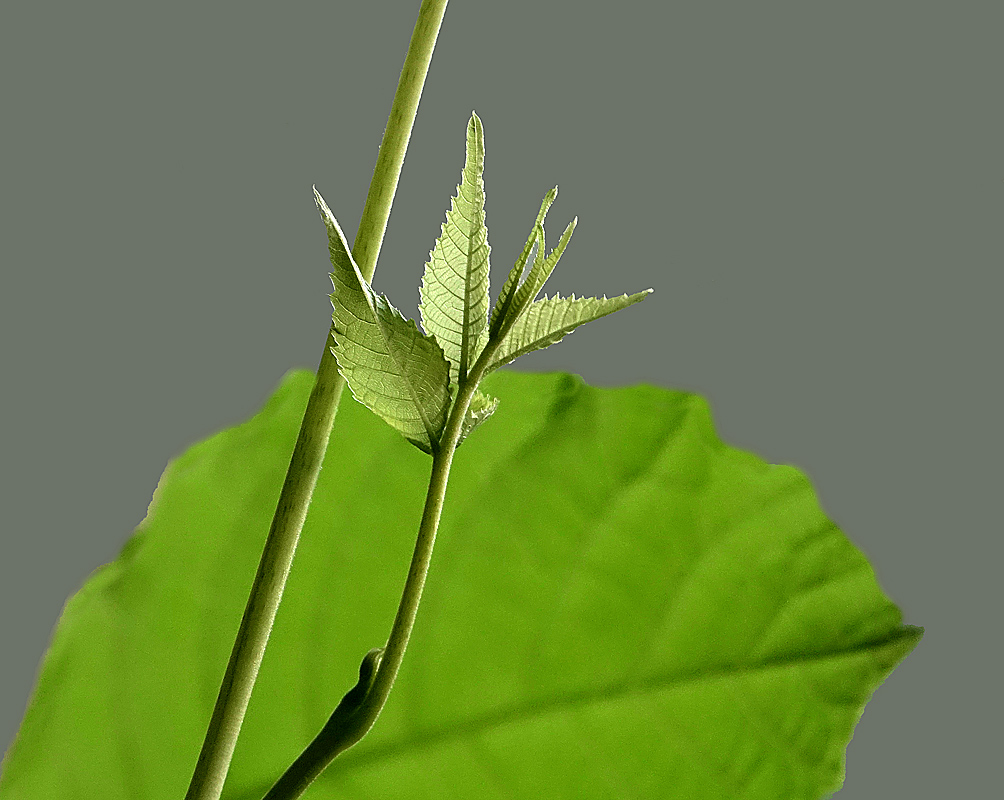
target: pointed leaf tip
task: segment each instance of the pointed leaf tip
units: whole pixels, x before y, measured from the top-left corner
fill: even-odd
[[[473,129],[475,136],[479,139],[483,139],[483,123],[476,113],[472,110],[472,114],[468,124],[469,129]],[[483,149],[483,142],[480,142],[480,149]]]

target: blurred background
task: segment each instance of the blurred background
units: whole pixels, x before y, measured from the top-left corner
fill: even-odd
[[[561,185],[548,221],[551,242],[575,214],[580,226],[547,290],[586,296],[657,289],[644,304],[579,330],[560,346],[520,360],[523,371],[575,371],[596,386],[655,383],[707,395],[725,441],[809,473],[826,512],[871,559],[884,589],[927,636],[869,703],[849,750],[843,799],[987,796],[1000,752],[1000,669],[1001,299],[1004,112],[1000,103],[1002,4],[987,2],[606,2],[454,0],[447,11],[374,282],[407,316],[416,316],[420,276],[463,166],[465,124],[475,108],[485,125],[487,208],[496,290],[511,266],[547,189]],[[88,2],[7,0],[0,11],[0,138],[0,508],[0,748],[13,740],[60,607],[96,567],[113,559],[141,519],[166,462],[194,442],[253,415],[289,368],[317,366],[330,320],[325,234],[311,198],[315,183],[350,236],[355,232],[419,2]]]

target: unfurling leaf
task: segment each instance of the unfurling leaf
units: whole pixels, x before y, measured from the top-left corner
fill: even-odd
[[[513,305],[513,300],[535,241],[537,245],[537,253],[534,264],[535,269],[544,257],[545,243],[543,224],[547,212],[557,196],[558,187],[556,186],[545,196],[524,248],[503,285],[491,314],[489,325],[489,337],[494,337],[509,317],[509,312]]]
[[[335,347],[331,348],[339,368],[355,399],[373,411],[424,452],[431,453],[445,425],[450,406],[449,366],[436,339],[421,333],[413,320],[408,320],[382,295],[376,295],[353,260],[344,236],[335,218],[315,188],[315,199],[328,232],[329,252],[334,269],[331,275],[334,290],[332,296]]]
[[[327,228],[333,272],[334,356],[355,398],[382,417],[426,453],[435,451],[456,398],[478,362],[477,379],[528,352],[549,346],[579,326],[639,301],[652,290],[613,298],[558,298],[535,300],[568,245],[577,221],[572,219],[553,250],[547,253],[543,221],[558,192],[556,186],[544,197],[528,239],[507,278],[489,320],[489,253],[484,207],[484,135],[481,121],[473,111],[467,127],[465,164],[456,193],[426,267],[420,289],[423,334],[413,321],[405,320],[383,295],[376,295],[355,264],[338,223],[315,189],[316,200]],[[498,402],[476,391],[460,425],[459,443],[495,411]]]
[[[420,293],[422,301],[419,307],[425,332],[435,336],[450,364],[450,378],[458,386],[465,378],[484,345],[489,301],[489,248],[484,214],[485,194],[483,181],[484,155],[484,140],[481,120],[473,112],[467,128],[466,159],[456,197],[451,199],[451,206],[424,273]]]
[[[623,295],[612,298],[576,298],[572,296],[568,298],[553,297],[534,302],[513,324],[486,370],[486,374],[529,352],[550,346],[581,325],[627,307],[644,299],[653,289],[648,289],[632,295]]]
[[[499,402],[497,398],[492,398],[479,391],[475,391],[461,426],[461,431],[457,446],[475,429],[495,412]]]
[[[525,312],[543,287],[567,246],[577,223],[577,218],[573,218],[562,234],[557,245],[551,253],[544,257],[545,241],[543,226],[537,226],[538,249],[536,258],[525,279],[514,292],[506,314],[497,324],[498,333],[496,335],[503,338]]]

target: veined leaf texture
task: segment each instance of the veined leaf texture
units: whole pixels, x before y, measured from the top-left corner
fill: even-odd
[[[421,302],[419,307],[424,329],[437,338],[449,363],[451,379],[455,384],[465,378],[484,345],[489,302],[489,263],[490,249],[485,221],[485,193],[483,174],[485,153],[483,127],[480,119],[473,112],[467,128],[466,157],[461,180],[438,239],[427,263],[420,290]]]
[[[484,129],[475,112],[467,125],[465,162],[457,192],[425,269],[420,289],[423,334],[413,321],[406,320],[384,295],[376,295],[352,259],[350,248],[333,214],[315,188],[315,198],[328,234],[333,286],[334,355],[353,396],[389,423],[422,450],[430,454],[437,445],[461,386],[487,345],[496,348],[483,375],[531,351],[549,346],[577,327],[642,300],[651,290],[614,298],[555,298],[533,302],[567,247],[577,220],[571,220],[553,251],[547,254],[543,221],[557,194],[557,186],[545,196],[525,245],[503,286],[489,319],[489,247],[485,222]],[[498,403],[477,391],[461,425],[459,443],[494,412]],[[526,270],[535,245],[537,254]]]
[[[345,238],[335,218],[315,188],[315,198],[328,232],[329,250],[332,265],[334,352],[340,371],[355,398],[376,413],[422,450],[430,454],[445,424],[451,401],[448,377],[448,365],[436,340],[420,332],[414,321],[405,319],[384,296],[377,296],[354,263]]]
[[[840,788],[846,746],[872,692],[921,639],[881,589],[866,558],[824,514],[806,477],[794,467],[770,465],[717,439],[706,402],[695,395],[644,385],[612,389],[590,387],[574,375],[498,371],[484,379],[485,390],[502,401],[489,432],[472,437],[455,458],[428,584],[397,684],[371,734],[337,760],[307,792],[318,800],[370,797],[386,800],[538,800],[545,797],[584,800],[817,800]],[[143,523],[115,562],[97,570],[64,608],[18,736],[0,772],[0,800],[176,800],[185,794],[314,380],[309,372],[294,372],[254,418],[197,444],[168,464]],[[317,732],[356,677],[362,655],[385,640],[400,597],[428,478],[428,461],[367,410],[348,402],[340,410],[283,601],[236,750],[223,800],[258,800]]]

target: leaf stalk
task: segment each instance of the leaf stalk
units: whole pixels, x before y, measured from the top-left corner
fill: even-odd
[[[360,671],[360,683],[349,692],[315,738],[266,794],[262,800],[294,800],[300,797],[313,780],[340,754],[360,741],[372,727],[384,707],[396,678],[413,629],[430,564],[445,498],[452,461],[460,438],[463,422],[475,392],[499,345],[499,340],[490,340],[458,389],[457,396],[439,444],[434,447],[429,486],[414,550],[402,596],[389,638],[379,657],[376,671],[362,699],[348,708],[345,700],[363,684],[363,667]],[[367,658],[381,651],[371,650]]]

